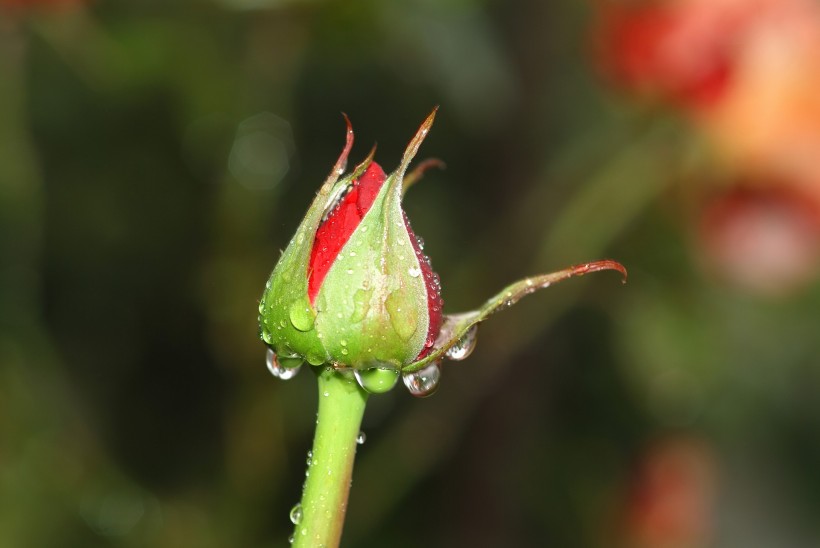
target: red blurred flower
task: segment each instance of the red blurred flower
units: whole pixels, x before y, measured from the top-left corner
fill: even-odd
[[[820,203],[797,187],[781,183],[764,186],[737,186],[711,199],[704,208],[699,225],[699,241],[709,265],[723,277],[746,289],[765,294],[780,294],[803,284],[817,275],[820,264]]]
[[[710,449],[702,443],[682,438],[675,438],[658,444],[647,451],[640,465],[632,487],[627,516],[627,534],[630,546],[638,548],[696,548],[709,546],[712,535],[714,506],[716,493],[716,467]]]
[[[602,70],[620,85],[630,90],[656,98],[669,100],[693,106],[705,106],[720,98],[732,76],[736,51],[744,27],[755,14],[757,3],[720,0],[672,0],[652,2],[603,2],[598,11],[598,23],[594,34],[597,57]]]

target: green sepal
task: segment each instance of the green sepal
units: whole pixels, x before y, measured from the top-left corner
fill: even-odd
[[[354,138],[350,121],[344,116],[347,127],[345,145],[331,172],[318,192],[296,232],[267,281],[265,290],[259,304],[260,338],[281,356],[286,357],[297,356],[305,358],[309,363],[316,365],[327,362],[328,356],[315,329],[316,312],[308,298],[308,264],[315,234],[325,214],[339,194],[367,169],[373,158],[373,152],[346,177],[339,179],[344,172]]]
[[[335,260],[324,280],[316,300],[318,314],[316,329],[324,344],[331,362],[362,369],[387,364],[397,368],[414,359],[420,352],[426,340],[429,318],[426,289],[420,265],[405,225],[400,203],[403,171],[396,171],[387,178],[373,204]]]
[[[405,173],[434,121],[437,107],[423,122],[406,148],[399,167],[387,177],[371,207],[338,255],[325,278],[316,300],[318,337],[323,341],[330,363],[362,370],[383,367],[399,369],[419,355],[427,339],[429,316],[426,284],[401,209],[401,199],[406,186],[404,182]]]
[[[485,302],[483,306],[476,310],[458,314],[445,316],[442,328],[432,351],[422,359],[413,362],[402,367],[402,373],[407,373],[419,371],[429,364],[442,359],[450,348],[456,345],[473,328],[493,314],[511,306],[525,296],[569,278],[603,270],[614,270],[621,273],[625,283],[627,275],[625,268],[620,264],[610,259],[572,266],[559,271],[523,279],[504,288],[497,294]]]
[[[404,174],[431,126],[435,116],[435,109],[423,123],[405,150],[399,168],[387,178],[372,206],[327,273],[313,307],[308,298],[308,268],[315,235],[323,219],[347,187],[363,174],[372,161],[375,150],[347,176],[341,179],[353,141],[353,133],[348,118],[346,144],[332,171],[318,193],[296,233],[271,274],[259,306],[260,338],[282,357],[303,357],[313,365],[332,363],[336,366],[353,366],[361,369],[381,366],[400,367],[418,355],[426,339],[429,318],[425,283],[422,276],[412,274],[422,271],[406,228],[400,203],[402,195]]]

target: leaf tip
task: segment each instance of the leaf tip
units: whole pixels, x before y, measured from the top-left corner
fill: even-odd
[[[589,273],[597,272],[607,270],[613,270],[619,272],[622,276],[622,283],[625,284],[628,278],[628,273],[626,268],[619,262],[609,259],[608,259],[575,265],[570,268],[572,275],[582,276]]]

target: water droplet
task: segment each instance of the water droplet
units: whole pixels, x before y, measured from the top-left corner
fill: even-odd
[[[405,374],[402,379],[409,392],[414,396],[419,397],[426,397],[432,395],[438,387],[441,375],[441,371],[438,362],[433,362],[422,369],[418,371]]]
[[[477,337],[477,325],[474,325],[451,347],[447,350],[445,354],[447,358],[454,361],[458,361],[466,359],[473,351],[476,345]]]
[[[340,340],[340,345],[343,346],[347,346],[347,341],[345,339],[341,339],[343,340]]]
[[[266,329],[263,329],[261,335],[262,340],[267,344],[272,344],[272,336],[270,332]]]
[[[343,348],[342,347],[341,352],[343,355],[347,355],[348,354],[348,350],[347,348]]]
[[[365,432],[361,431],[360,431],[356,439],[356,444],[360,445],[364,444],[366,440],[366,436]]]
[[[269,348],[266,355],[266,364],[269,371],[277,378],[284,380],[288,380],[292,378],[299,372],[302,362],[301,358],[279,358],[273,350]]]
[[[326,362],[327,358],[328,357],[313,353],[308,353],[305,358],[308,363],[315,366],[320,365]]]
[[[314,326],[315,317],[312,309],[309,303],[306,299],[301,299],[292,303],[289,310],[289,316],[291,323],[297,330],[305,332],[310,331]]]
[[[414,267],[412,267],[408,269],[408,274],[412,277],[416,277],[420,276],[422,272],[420,268]]]
[[[383,393],[388,391],[394,387],[399,377],[399,371],[395,368],[391,366],[381,366],[367,369],[356,369],[353,374],[360,386],[365,390],[371,393]]]
[[[295,540],[295,536],[292,534],[288,537],[288,542],[289,544],[293,544]]]
[[[346,272],[349,275],[351,275],[355,272],[351,269],[347,269]]]
[[[294,525],[298,525],[302,518],[303,513],[301,504],[297,503],[291,510],[289,515],[290,520]]]

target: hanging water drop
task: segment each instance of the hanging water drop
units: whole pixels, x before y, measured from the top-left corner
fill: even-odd
[[[366,440],[366,436],[365,432],[361,431],[360,431],[356,439],[356,444],[360,445],[364,444]]]
[[[466,359],[472,352],[476,346],[477,336],[477,325],[474,325],[451,347],[446,351],[446,357],[451,360],[458,361]]]
[[[383,393],[388,391],[393,388],[397,381],[399,376],[399,371],[391,366],[382,366],[362,370],[357,368],[353,373],[359,385],[368,392],[373,393]]]
[[[298,525],[302,518],[303,513],[301,504],[297,503],[291,510],[289,515],[290,520],[294,525]]]
[[[300,358],[284,358],[280,359],[272,349],[268,348],[266,356],[266,364],[269,371],[277,378],[283,380],[288,380],[292,378],[299,372],[302,362]]]
[[[421,369],[421,370],[409,373],[403,375],[402,379],[409,392],[414,396],[419,397],[426,397],[431,395],[437,390],[441,375],[441,371],[438,362],[434,362]]]

